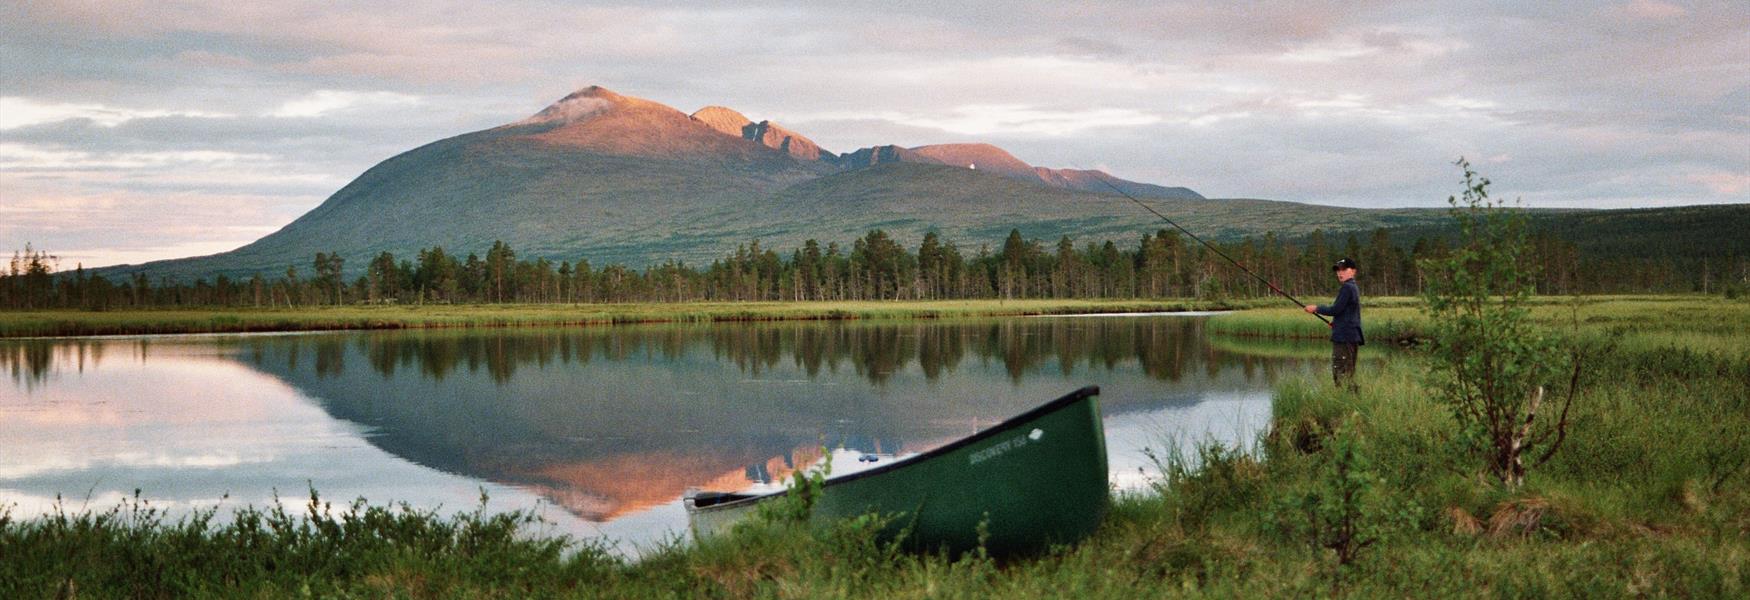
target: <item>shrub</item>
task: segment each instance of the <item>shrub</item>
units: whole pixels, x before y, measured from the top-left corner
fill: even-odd
[[[1461,197],[1449,198],[1451,213],[1460,228],[1460,245],[1444,257],[1425,259],[1418,264],[1424,276],[1423,301],[1428,323],[1431,387],[1451,408],[1461,431],[1460,440],[1466,450],[1483,456],[1488,471],[1508,487],[1518,487],[1526,475],[1525,455],[1540,447],[1545,451],[1537,462],[1547,461],[1565,438],[1567,404],[1552,427],[1535,422],[1546,395],[1546,386],[1571,364],[1550,337],[1531,321],[1528,300],[1534,292],[1537,274],[1523,214],[1488,198],[1489,180],[1474,172],[1462,158],[1456,164],[1463,170],[1465,189]],[[1572,400],[1573,384],[1570,380],[1568,400]]]

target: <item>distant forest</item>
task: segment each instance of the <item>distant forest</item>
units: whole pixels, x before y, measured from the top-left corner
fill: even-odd
[[[368,261],[363,274],[348,282],[343,275],[349,257],[317,252],[309,263],[243,280],[223,276],[189,283],[153,282],[143,273],[115,282],[80,268],[58,272],[54,255],[28,247],[15,253],[6,272],[0,272],[0,308],[105,310],[138,307],[293,307],[347,304],[495,303],[603,303],[717,301],[792,301],[1191,297],[1209,299],[1263,296],[1268,288],[1193,241],[1167,229],[1143,235],[1136,246],[1110,241],[1080,245],[1066,236],[1050,244],[1011,232],[1000,248],[965,249],[930,232],[914,251],[876,228],[846,247],[812,240],[781,253],[752,240],[702,267],[671,261],[639,271],[618,265],[594,266],[587,260],[519,259],[516,250],[499,241],[483,253],[460,257],[441,247],[426,248],[409,258],[386,253],[351,259]],[[1406,245],[1382,228],[1367,235],[1346,234],[1340,243],[1317,231],[1301,240],[1286,241],[1272,235],[1216,245],[1225,253],[1294,294],[1312,301],[1334,289],[1329,266],[1340,256],[1358,260],[1364,294],[1405,295],[1419,292],[1418,260],[1441,255],[1447,247],[1443,236],[1422,234]],[[1538,231],[1531,236],[1540,273],[1539,293],[1725,292],[1733,295],[1750,281],[1750,261],[1744,256],[1672,259],[1644,254],[1583,256],[1574,243]]]

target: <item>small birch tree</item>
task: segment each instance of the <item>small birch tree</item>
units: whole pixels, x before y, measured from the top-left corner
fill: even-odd
[[[1533,294],[1538,273],[1526,230],[1525,215],[1488,196],[1489,179],[1479,177],[1462,158],[1454,164],[1463,169],[1465,189],[1461,197],[1449,197],[1450,212],[1459,226],[1457,245],[1447,255],[1422,260],[1419,265],[1424,279],[1423,310],[1430,320],[1431,385],[1454,413],[1465,449],[1482,457],[1490,474],[1507,487],[1523,484],[1527,468],[1524,456],[1543,449],[1533,466],[1549,460],[1565,438],[1567,415],[1578,373],[1578,362],[1564,354],[1551,338],[1529,321],[1528,301]],[[1571,365],[1575,368],[1559,418],[1547,425],[1536,422],[1548,385]]]

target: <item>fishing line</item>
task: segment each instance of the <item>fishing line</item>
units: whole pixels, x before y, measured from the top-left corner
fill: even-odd
[[[1254,272],[1213,245],[1178,224],[1154,208],[1127,193],[1102,176],[1094,177],[1119,194],[1158,217],[1178,230],[1230,262],[1244,272],[1262,282],[1275,292],[1293,302],[1299,307],[1304,308],[1305,304],[1273,283]],[[1328,326],[1332,326],[1331,321],[1321,314],[1312,314]]]

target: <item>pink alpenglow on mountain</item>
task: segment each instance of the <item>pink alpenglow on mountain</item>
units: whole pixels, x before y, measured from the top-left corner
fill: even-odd
[[[832,156],[830,152],[826,152],[811,140],[767,120],[744,127],[744,136],[770,147],[783,151],[800,160],[811,161],[821,160],[823,155]]]
[[[289,225],[239,249],[215,255],[112,268],[105,277],[144,273],[175,280],[284,272],[288,265],[307,265],[317,251],[347,256],[349,268],[383,252],[410,257],[431,246],[459,252],[478,252],[500,240],[528,256],[640,267],[672,259],[706,264],[737,244],[756,239],[777,248],[800,245],[806,239],[843,242],[878,227],[899,239],[917,239],[929,230],[964,243],[997,242],[1010,228],[1049,221],[1059,235],[1084,237],[1153,224],[1133,210],[1112,210],[1110,183],[1140,198],[1201,200],[1195,192],[1122,180],[1103,173],[1036,168],[996,146],[980,143],[919,146],[876,145],[837,155],[798,132],[723,106],[707,106],[690,115],[660,103],[592,86],[570,93],[524,119],[493,128],[456,135],[416,147],[378,163]]]
[[[729,137],[675,109],[653,101],[618,94],[598,86],[592,86],[571,94],[533,116],[502,128],[516,135],[549,145],[583,149],[611,155],[663,159],[759,160],[770,159],[770,150]]]
[[[915,154],[949,166],[966,167],[975,166],[979,170],[1021,179],[1035,179],[1034,167],[1022,161],[1002,149],[990,144],[982,143],[957,143],[920,146],[909,149]]]
[[[690,118],[718,132],[737,137],[743,137],[744,128],[753,123],[748,117],[732,109],[719,106],[707,106],[693,113]]]
[[[732,109],[719,106],[707,106],[691,115],[692,119],[722,133],[743,138],[786,153],[798,160],[807,161],[832,160],[837,156],[823,150],[812,140],[767,120],[756,123],[744,115]]]

